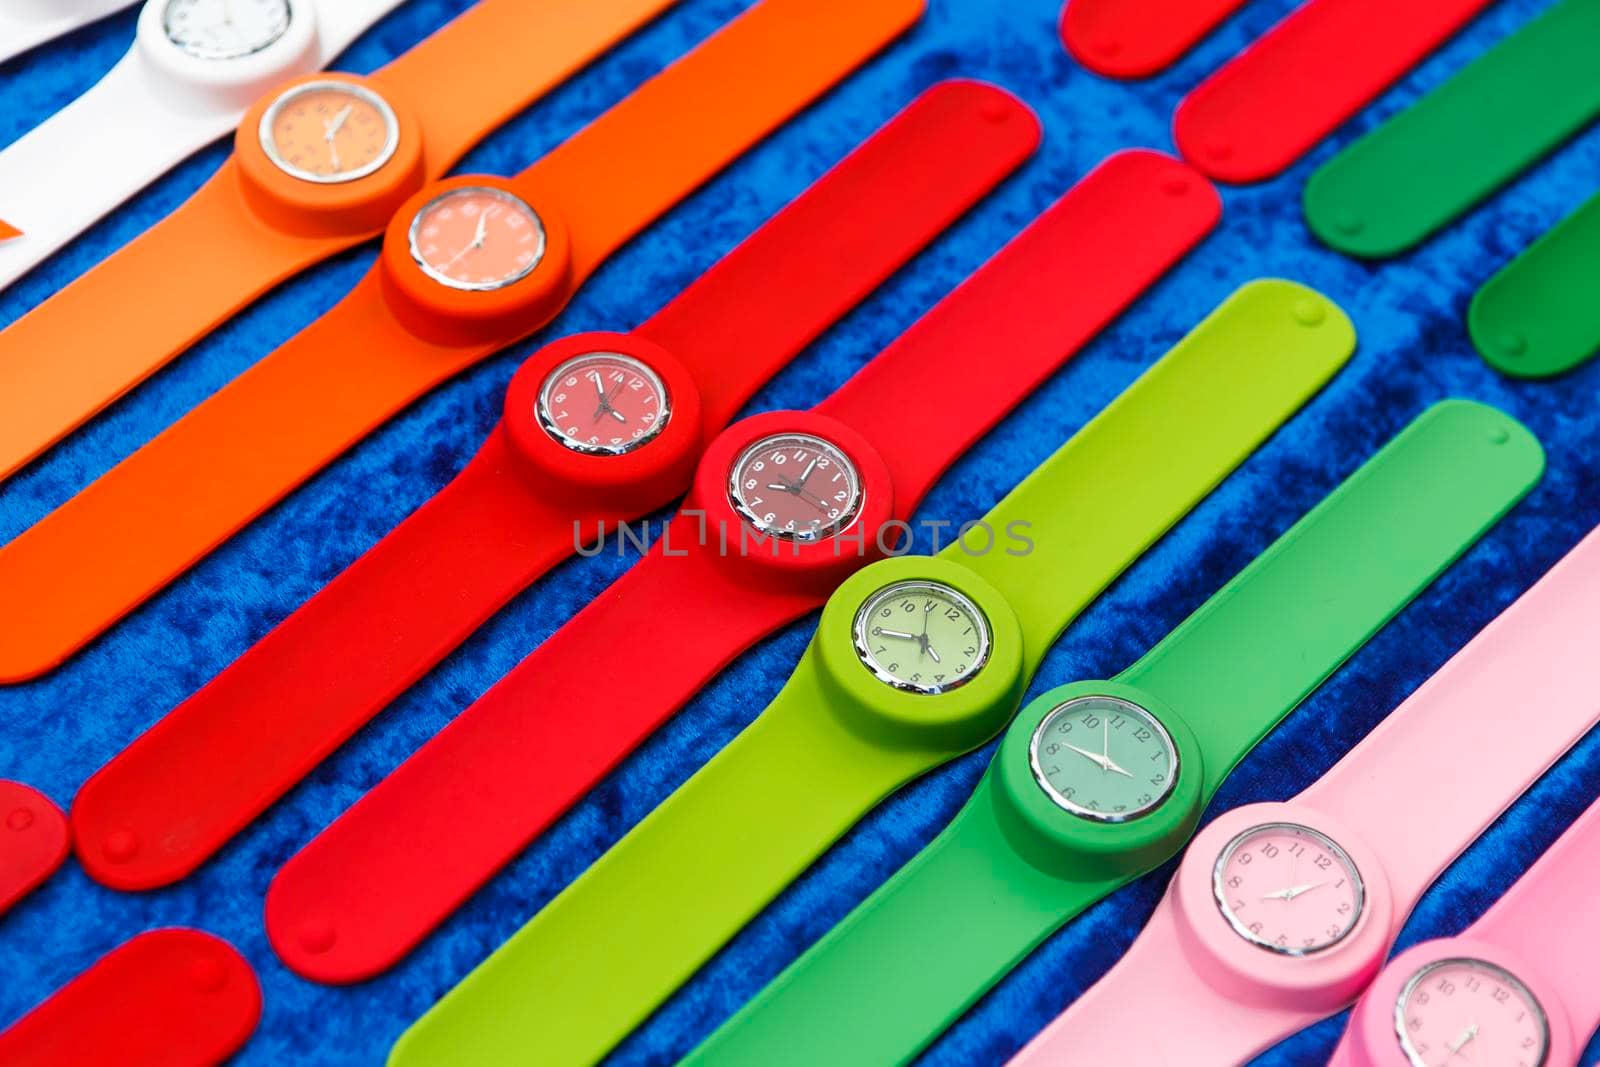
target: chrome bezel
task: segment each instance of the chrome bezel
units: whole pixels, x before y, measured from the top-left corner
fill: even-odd
[[[1278,955],[1300,958],[1310,957],[1329,950],[1345,941],[1359,926],[1366,909],[1366,887],[1359,868],[1346,850],[1329,836],[1309,826],[1290,822],[1269,822],[1255,825],[1235,835],[1220,852],[1214,864],[1212,880],[1213,897],[1219,911],[1235,933],[1250,944]],[[1268,830],[1296,832],[1312,838],[1343,863],[1353,879],[1355,906],[1349,923],[1339,935],[1325,944],[1308,949],[1277,945],[1256,935],[1228,909],[1223,876],[1227,864],[1239,847],[1248,839]]]
[[[174,36],[174,28],[171,21],[173,8],[184,0],[165,0],[161,18],[161,26],[167,41],[185,55],[201,60],[223,62],[242,59],[267,50],[284,38],[295,19],[295,0],[283,0],[284,14],[282,25],[269,40],[245,49],[231,49],[223,50],[203,48],[182,42]]]
[[[1418,986],[1431,974],[1446,966],[1466,965],[1492,972],[1501,983],[1512,988],[1522,996],[1526,1004],[1531,1004],[1539,1021],[1542,1044],[1534,1067],[1541,1067],[1548,1062],[1551,1040],[1549,1020],[1541,1001],[1518,977],[1503,967],[1475,957],[1461,956],[1435,960],[1418,969],[1404,984],[1397,995],[1393,1018],[1395,1033],[1402,1052],[1412,1067],[1433,1067],[1413,1048],[1405,1027],[1406,1004]]]
[[[729,503],[742,520],[762,535],[785,541],[807,543],[819,542],[846,532],[854,525],[861,513],[865,492],[860,470],[844,450],[832,442],[813,434],[802,432],[787,432],[766,435],[741,451],[729,469],[727,488]],[[780,443],[790,440],[822,452],[829,453],[849,475],[852,493],[851,501],[838,518],[827,525],[813,530],[781,530],[768,525],[744,501],[740,475],[745,463],[758,453],[770,450]]]
[[[532,206],[511,192],[491,186],[459,186],[441,193],[424,204],[415,214],[408,231],[408,243],[411,257],[420,270],[433,281],[450,289],[468,292],[486,292],[500,290],[518,283],[537,270],[548,250],[548,236],[543,219]],[[418,240],[423,221],[432,210],[442,203],[468,194],[477,195],[485,194],[526,212],[533,220],[539,238],[532,259],[528,265],[512,275],[490,282],[466,283],[451,278],[427,263],[420,250]]]
[[[619,352],[601,350],[582,354],[565,361],[552,370],[542,383],[535,407],[536,420],[549,437],[569,450],[587,455],[618,456],[635,451],[656,438],[663,431],[671,417],[670,397],[665,383],[653,369],[638,359]],[[624,364],[654,384],[660,401],[657,421],[641,435],[620,445],[596,445],[570,437],[556,422],[550,411],[550,397],[556,383],[576,366],[599,357]]]
[[[1104,695],[1086,694],[1060,703],[1041,719],[1029,741],[1029,762],[1035,781],[1053,803],[1073,815],[1091,821],[1110,824],[1126,823],[1145,816],[1161,807],[1172,793],[1177,783],[1181,767],[1181,755],[1170,733],[1157,717],[1146,708],[1123,698]],[[1108,703],[1116,705],[1128,713],[1149,723],[1169,754],[1171,773],[1159,794],[1148,804],[1129,812],[1103,812],[1085,807],[1062,795],[1045,774],[1039,754],[1039,745],[1051,723],[1077,706],[1086,703]]]
[[[881,682],[893,688],[923,695],[935,695],[952,691],[969,683],[977,677],[988,663],[992,648],[992,630],[987,616],[973,600],[954,588],[943,583],[931,581],[908,580],[893,583],[878,590],[866,599],[857,611],[852,628],[854,648],[859,662]],[[878,606],[885,600],[919,592],[949,599],[976,621],[979,638],[978,652],[970,668],[962,677],[947,683],[929,685],[904,681],[877,664],[868,640],[867,622]]]
[[[268,107],[259,124],[258,139],[263,151],[275,166],[290,176],[310,183],[328,185],[349,183],[372,175],[388,164],[397,152],[400,141],[399,120],[391,105],[380,95],[364,86],[336,80],[326,79],[301,84],[286,90]],[[295,166],[280,155],[273,131],[278,117],[286,106],[294,100],[311,92],[329,90],[345,93],[369,103],[380,113],[386,126],[386,140],[383,148],[374,160],[354,170],[331,175],[320,174]]]

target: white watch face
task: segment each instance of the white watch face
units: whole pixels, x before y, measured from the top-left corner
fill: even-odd
[[[537,403],[536,417],[544,430],[554,440],[573,451],[595,455],[620,455],[633,451],[656,437],[671,418],[666,387],[656,372],[639,360],[614,352],[595,352],[577,356],[554,369],[544,382]]]
[[[1487,1065],[1494,1067],[1544,1067],[1549,1054],[1549,1025],[1544,1009],[1532,992],[1514,974],[1481,959],[1461,958],[1435,961],[1423,967],[1406,982],[1397,997],[1394,1020],[1397,1040],[1412,1067]]]
[[[334,80],[324,80],[299,85],[280,94],[263,116],[259,131],[263,151],[280,169],[298,179],[325,185],[353,181],[377,172],[393,157],[399,145],[399,122],[388,102],[365,87]]]
[[[1213,888],[1217,905],[1237,935],[1265,950],[1288,956],[1307,956],[1335,946],[1353,931],[1365,907],[1365,884],[1354,862],[1341,846],[1317,830],[1293,823],[1272,823],[1251,828],[1236,836],[1221,852],[1214,867]]]
[[[859,660],[881,681],[894,688],[930,695],[945,692],[966,684],[980,672],[989,658],[991,638],[987,618],[974,602],[954,588],[937,582],[913,580],[895,583],[876,592],[860,607],[854,622],[854,643]]]
[[[292,17],[291,0],[167,0],[163,18],[163,27],[169,40],[188,55],[207,60],[225,60],[241,58],[264,50],[281,38],[288,30]]]
[[[1177,779],[1179,756],[1172,738],[1156,717],[1134,703],[1114,697],[1090,695],[1070,700],[1053,709],[1039,724],[1030,742],[1030,763],[1036,781],[1049,798],[1062,809],[1087,820],[1112,823],[1133,820],[1157,808],[1171,792]]]

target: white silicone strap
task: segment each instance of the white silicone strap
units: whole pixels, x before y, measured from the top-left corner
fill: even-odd
[[[12,283],[185,158],[237,127],[244,110],[232,99],[207,108],[191,89],[169,92],[164,73],[135,46],[93,88],[0,153],[0,219],[22,234],[0,242],[0,291]],[[325,66],[370,25],[399,4],[400,0],[318,0],[315,67]]]
[[[0,64],[31,49],[131,5],[132,0],[11,0],[0,0]]]

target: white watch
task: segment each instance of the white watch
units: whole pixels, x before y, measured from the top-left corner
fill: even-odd
[[[147,0],[140,14],[135,44],[102,80],[69,105],[0,153],[0,233],[8,226],[21,235],[0,241],[0,290],[6,287],[183,159],[231,131],[254,100],[285,79],[322,68],[401,0]],[[23,0],[32,7],[50,0]],[[90,0],[79,0],[75,6],[91,7]]]
[[[31,49],[131,5],[134,0],[0,0],[0,64]]]

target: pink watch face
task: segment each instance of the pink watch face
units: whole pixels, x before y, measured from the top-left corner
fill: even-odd
[[[581,355],[555,368],[542,386],[536,414],[547,435],[574,451],[604,455],[620,455],[636,449],[660,433],[670,416],[666,387],[654,371],[638,360],[616,353],[600,352]]]
[[[1549,1037],[1547,1018],[1538,1001],[1520,980],[1502,968],[1480,960],[1463,958],[1437,961],[1422,968],[1402,988],[1395,1007],[1395,1028],[1400,1045],[1413,1067],[1466,1067],[1474,1064],[1489,1067],[1541,1067],[1547,1062]]]
[[[443,194],[422,207],[413,221],[410,232],[411,255],[425,273],[439,283],[455,289],[479,291],[498,289],[514,283],[532,272],[544,256],[547,237],[541,220],[531,207],[511,193],[488,187],[463,187]]]
[[[760,533],[788,540],[814,541],[845,530],[854,521],[863,499],[860,478],[854,465],[840,448],[818,437],[799,433],[769,436],[748,447],[735,463],[729,478],[729,497],[738,513]]]
[[[1363,881],[1348,854],[1331,839],[1308,827],[1283,822],[1254,827],[1235,837],[1221,852],[1214,869],[1213,888],[1218,906],[1236,933],[1263,949],[1291,956],[1308,955],[1331,947],[1353,931],[1365,905]]]

